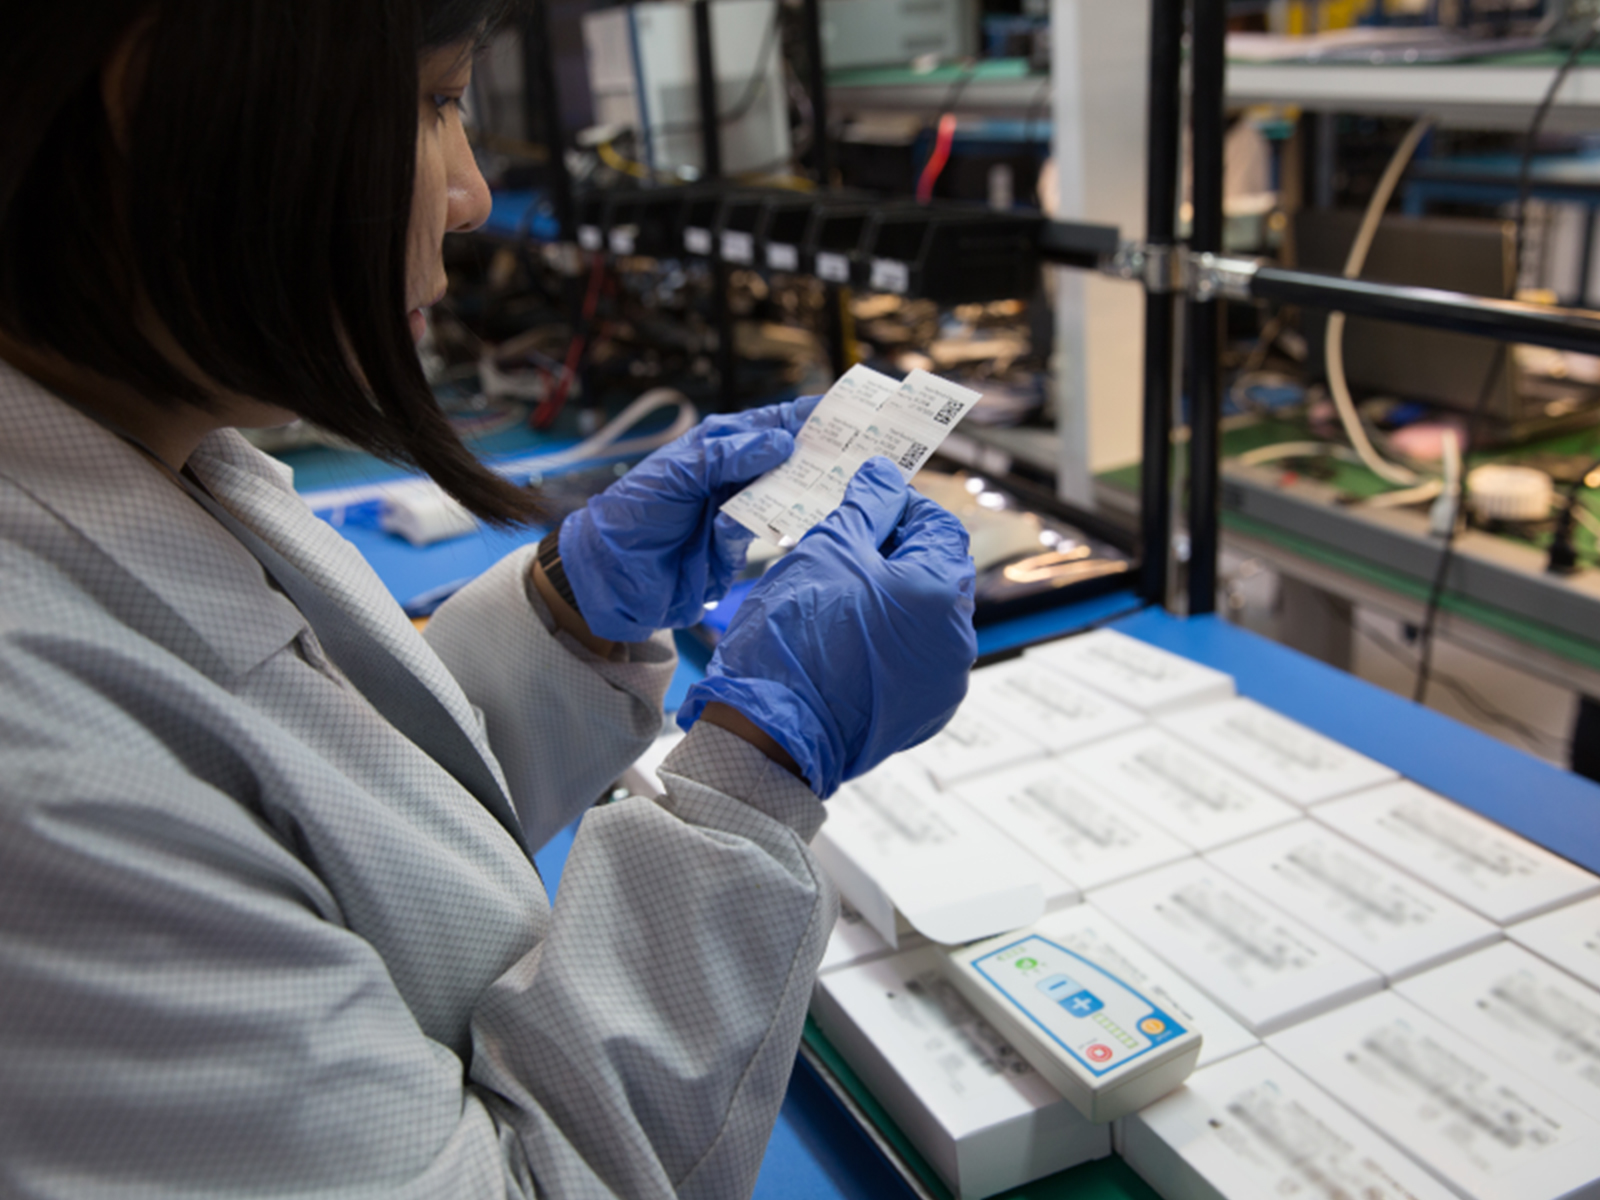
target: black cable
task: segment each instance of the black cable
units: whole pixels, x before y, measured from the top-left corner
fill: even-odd
[[[1575,548],[1572,541],[1576,509],[1581,493],[1588,485],[1588,478],[1600,468],[1600,458],[1588,465],[1570,485],[1565,503],[1559,516],[1552,538],[1547,557],[1547,571],[1558,574],[1568,574],[1574,572],[1578,566]]]
[[[734,125],[749,112],[765,89],[772,57],[780,42],[782,5],[776,4],[771,22],[767,26],[757,57],[756,67],[749,78],[739,99],[731,109],[718,115],[719,126]],[[699,132],[699,121],[653,125],[649,131],[651,137]]]
[[[1507,730],[1531,747],[1560,755],[1565,754],[1566,744],[1556,736],[1536,728],[1496,707],[1463,680],[1442,673],[1435,676],[1435,681],[1459,699],[1488,723]],[[1351,621],[1351,629],[1407,668],[1413,666],[1412,657],[1400,644],[1356,621]]]
[[[1506,344],[1500,342],[1469,420],[1452,514],[1431,585],[1419,638],[1419,658],[1413,701],[1425,705],[1432,660],[1433,642],[1445,581],[1454,558],[1457,524],[1464,518],[1469,458],[1475,449],[1495,384],[1510,359]],[[1595,21],[1573,45],[1552,79],[1530,123],[1519,162],[1518,190],[1514,219],[1513,291],[1520,282],[1525,241],[1527,206],[1531,191],[1531,167],[1537,140],[1559,89],[1574,66],[1600,33],[1600,21]]]

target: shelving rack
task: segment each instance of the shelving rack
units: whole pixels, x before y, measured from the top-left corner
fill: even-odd
[[[1189,465],[1185,508],[1189,539],[1186,611],[1193,615],[1214,611],[1220,531],[1219,448],[1222,388],[1220,344],[1224,303],[1276,301],[1590,354],[1600,354],[1600,312],[1534,305],[1293,269],[1221,254],[1223,153],[1226,110],[1242,93],[1225,60],[1226,0],[1151,0],[1145,243],[1126,243],[1112,226],[1006,217],[963,206],[875,203],[848,255],[848,273],[821,262],[816,240],[834,215],[860,214],[862,198],[815,192],[797,268],[829,284],[884,288],[915,296],[926,286],[945,304],[961,300],[942,259],[971,246],[1009,258],[1012,279],[1043,262],[1115,275],[1145,288],[1139,595],[1148,604],[1169,604],[1169,559],[1173,538],[1171,475],[1174,417],[1186,354],[1191,370]],[[710,89],[702,89],[700,113],[709,178],[694,187],[575,198],[557,209],[572,214],[562,231],[601,252],[625,253],[608,228],[575,224],[673,204],[698,215],[656,221],[655,229],[675,226],[681,252],[706,258],[722,273],[731,265],[716,235],[726,216],[755,241],[741,241],[732,265],[767,265],[766,248],[750,191],[718,184],[719,124]],[[1192,153],[1192,232],[1187,244],[1176,241],[1183,120],[1187,105]],[[819,58],[819,0],[805,0],[813,69],[807,79],[819,131],[826,129],[827,96]],[[1409,68],[1303,67],[1312,78],[1332,80],[1338,72],[1362,72],[1361,78],[1398,79]],[[918,258],[898,257],[875,269],[874,238],[894,228],[896,245],[915,247]],[[695,0],[700,67],[710,73],[710,0]],[[1600,68],[1577,73],[1596,82],[1569,96],[1569,112],[1600,105]],[[1188,94],[1181,69],[1185,28],[1190,32]],[[815,151],[824,170],[829,160],[825,136]],[[1251,66],[1246,79],[1277,79]],[[708,234],[690,244],[684,233],[691,228]],[[1518,73],[1516,86],[1528,92],[1530,80]],[[971,236],[964,242],[950,232],[959,227]]]

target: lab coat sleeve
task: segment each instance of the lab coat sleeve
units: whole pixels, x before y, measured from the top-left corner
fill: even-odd
[[[622,646],[611,660],[595,655],[567,633],[558,632],[541,598],[526,582],[536,549],[530,546],[507,557],[440,607],[423,634],[483,717],[489,743],[501,765],[530,846],[541,846],[597,799],[661,731],[663,699],[677,661],[670,634],[664,632],[649,641]],[[572,671],[573,660],[589,669]]]
[[[804,842],[822,808],[803,785],[721,730],[698,728],[665,766],[666,795],[605,805],[585,819],[568,862],[550,934],[511,962],[474,1004],[467,1061],[422,1033],[371,945],[342,925],[340,905],[316,873],[249,811],[183,765],[152,752],[124,722],[72,745],[49,741],[42,718],[25,740],[0,737],[8,770],[0,774],[0,1162],[0,1194],[55,1199],[107,1194],[149,1200],[180,1194],[396,1198],[740,1197],[751,1191],[788,1077],[817,963],[838,910]]]
[[[493,985],[475,1016],[473,1081],[526,1153],[533,1184],[542,1196],[725,1197],[749,1195],[789,1077],[816,969],[837,914],[837,901],[805,843],[821,822],[821,804],[804,785],[729,733],[699,725],[663,765],[664,796],[657,801],[633,798],[597,809],[583,820],[562,878],[551,937]],[[694,779],[712,777],[735,794]]]

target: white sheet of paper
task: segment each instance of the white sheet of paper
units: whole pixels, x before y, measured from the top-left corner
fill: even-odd
[[[1504,942],[1402,982],[1394,990],[1510,1065],[1530,1074],[1600,1120],[1600,993],[1514,943]]]
[[[1147,726],[1073,751],[1061,757],[1064,770],[1084,774],[1194,849],[1206,851],[1299,819],[1301,810],[1157,727]]]
[[[1185,709],[1161,717],[1159,723],[1172,733],[1297,804],[1307,806],[1394,779],[1399,773],[1257,702],[1243,697]]]
[[[1600,1124],[1548,1088],[1530,1072],[1512,1068],[1391,990],[1270,1037],[1267,1044],[1461,1195],[1476,1200],[1552,1200],[1600,1195]]]
[[[1452,1194],[1270,1049],[1260,1047],[1195,1073],[1180,1090],[1119,1121],[1117,1150],[1162,1196],[1242,1200],[1269,1197],[1309,1200],[1451,1200]]]
[[[1208,861],[1383,974],[1391,983],[1500,940],[1500,928],[1315,821],[1303,820],[1234,844],[1207,855]]]
[[[854,473],[872,456],[887,455],[909,481],[928,460],[954,426],[978,400],[981,394],[919,370],[911,372],[901,384],[865,366],[855,365],[831,387],[797,435],[795,451],[789,460],[747,486],[724,504],[721,510],[762,538],[780,544],[791,544],[838,506]]]
[[[1314,817],[1497,923],[1509,925],[1600,892],[1600,878],[1484,817],[1410,781],[1399,781],[1313,808]]]
[[[1115,630],[1102,629],[1052,642],[1026,651],[1025,657],[1067,674],[1140,711],[1153,714],[1192,705],[1226,699],[1235,693],[1233,677]]]
[[[1060,759],[1044,759],[962,781],[952,794],[1014,841],[1019,849],[1086,891],[1191,855],[1187,846],[1087,779],[1075,777]]]
[[[1379,990],[1383,982],[1378,974],[1306,926],[1281,913],[1279,908],[1199,859],[1188,859],[1094,891],[1089,900],[1208,994],[1260,1037]]]
[[[1506,928],[1506,935],[1535,953],[1595,987],[1600,987],[1600,896],[1547,912],[1530,920]]]
[[[1028,659],[1005,662],[972,673],[970,693],[964,705],[1005,721],[1052,752],[1061,752],[1138,726],[1144,721],[1140,714],[1073,679]]]
[[[885,940],[898,947],[902,918],[924,937],[955,945],[1030,924],[1044,913],[1046,895],[1074,896],[1076,889],[1019,848],[962,803],[937,791],[924,773],[902,759],[893,759],[844,786],[829,803],[829,819],[812,843],[813,851],[840,891]]]

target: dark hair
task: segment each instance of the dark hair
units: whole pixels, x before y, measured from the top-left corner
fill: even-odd
[[[207,394],[152,346],[135,324],[135,298],[141,295],[199,369],[223,388],[289,409],[379,456],[420,467],[475,513],[496,523],[526,520],[537,513],[536,498],[483,467],[460,442],[426,384],[408,329],[405,294],[407,237],[416,159],[419,55],[425,50],[483,38],[516,0],[158,0],[76,0],[70,3],[7,3],[0,49],[0,326],[18,340],[53,352],[164,403],[210,407]],[[123,37],[147,19],[140,83],[122,153],[117,153],[101,96],[102,65]]]

